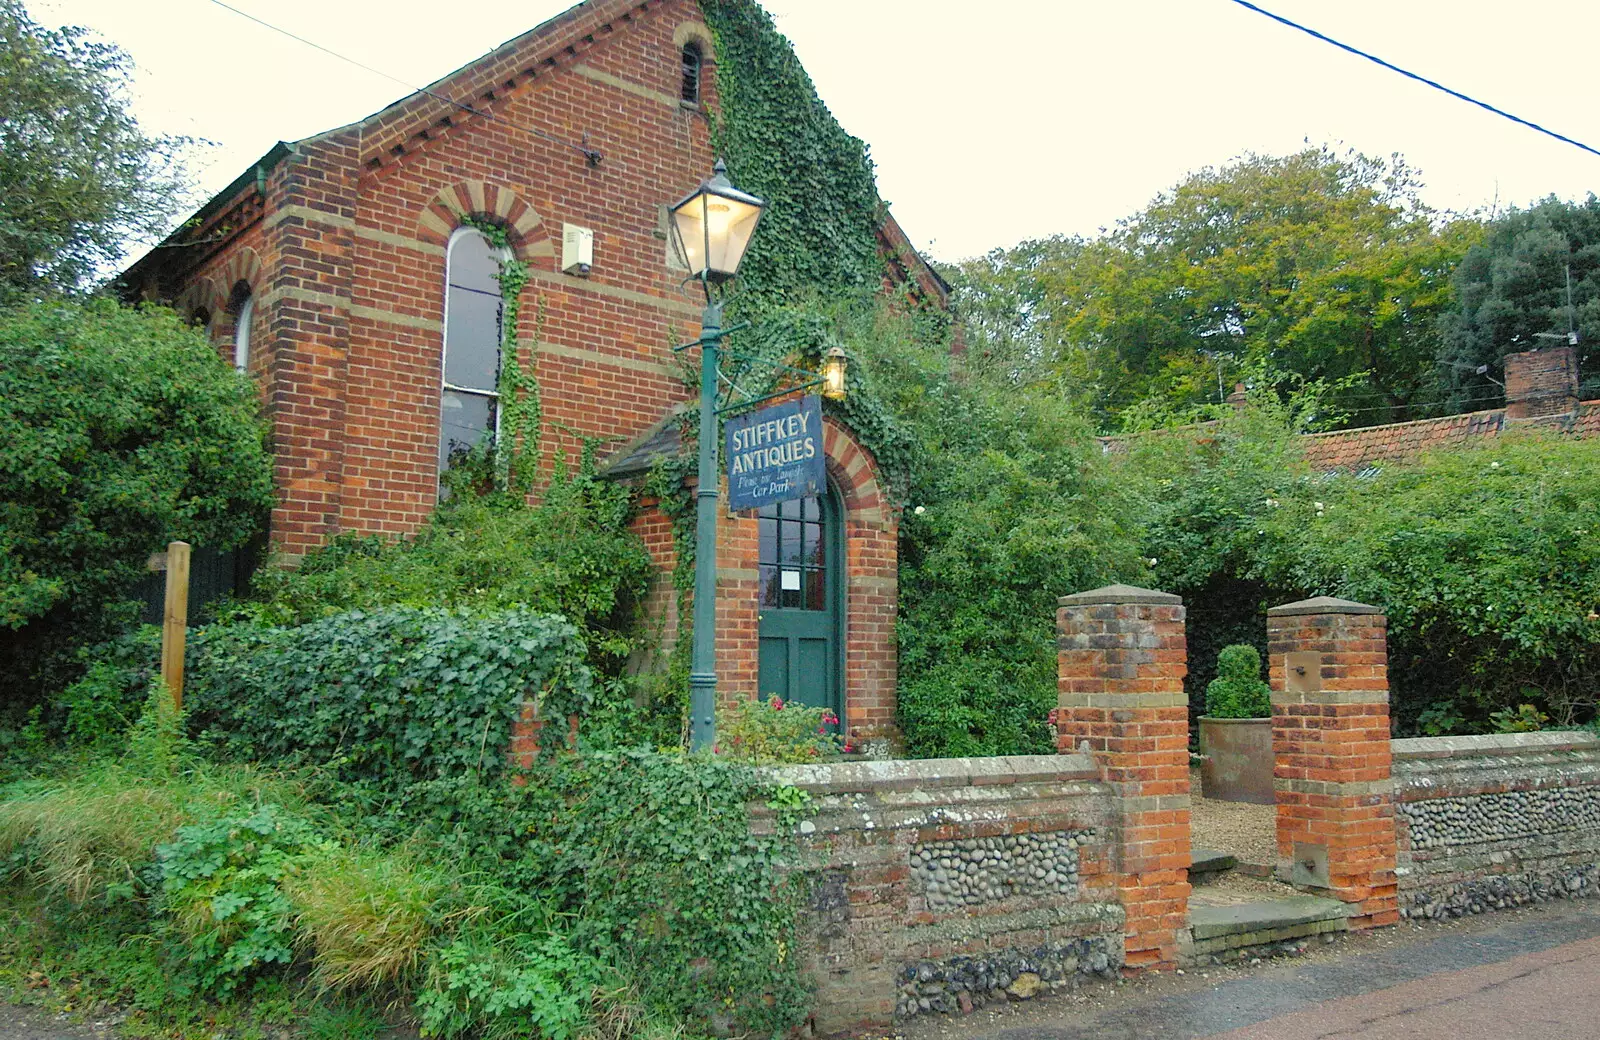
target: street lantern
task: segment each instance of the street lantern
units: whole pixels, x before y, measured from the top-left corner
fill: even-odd
[[[822,395],[833,400],[843,400],[846,396],[846,378],[848,363],[848,357],[840,347],[836,345],[825,352],[823,359],[822,374]]]
[[[764,208],[764,201],[734,187],[728,178],[725,164],[719,159],[715,164],[712,176],[671,209],[672,227],[681,255],[693,275],[709,284],[719,284],[735,276]]]

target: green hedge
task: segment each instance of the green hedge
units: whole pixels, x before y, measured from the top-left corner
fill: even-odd
[[[490,779],[503,775],[512,724],[525,698],[539,698],[545,717],[561,718],[585,710],[595,689],[578,629],[563,618],[518,608],[484,613],[436,608],[392,607],[337,615],[290,629],[227,624],[204,631],[195,639],[186,701],[193,727],[232,758],[323,765],[340,779],[375,795],[399,797],[411,783],[473,776]]]

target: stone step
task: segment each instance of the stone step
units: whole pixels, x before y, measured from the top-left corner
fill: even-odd
[[[1217,850],[1201,848],[1193,848],[1191,854],[1192,861],[1189,871],[1192,882],[1202,883],[1235,868],[1238,864],[1237,856]]]
[[[1348,907],[1340,901],[1312,896],[1298,896],[1282,899],[1223,906],[1191,906],[1190,911],[1190,944],[1188,959],[1197,961],[1230,951],[1273,944],[1327,933],[1348,931]]]

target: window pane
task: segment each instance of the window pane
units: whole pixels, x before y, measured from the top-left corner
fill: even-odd
[[[472,289],[498,296],[500,292],[498,277],[500,268],[498,255],[485,236],[475,230],[457,235],[451,243],[448,255],[448,282],[451,286]]]
[[[800,515],[798,509],[798,501],[794,500],[787,500],[779,504],[779,515],[787,519],[798,519]]]
[[[446,469],[452,452],[471,450],[494,426],[494,398],[448,391],[443,396],[442,421],[440,451],[440,471]]]
[[[774,566],[763,565],[759,569],[759,582],[761,591],[760,602],[763,607],[775,607],[779,605],[780,598],[779,585],[779,569]]]
[[[803,525],[802,562],[819,566],[823,565],[823,544],[821,536],[822,524],[807,523]]]
[[[795,609],[802,607],[802,576],[799,570],[791,568],[782,568],[780,572],[780,591],[781,597],[780,606],[784,608]]]
[[[818,509],[818,500],[814,497],[808,497],[800,500],[800,504],[802,508],[802,518],[808,520],[815,521],[820,519]]]
[[[450,288],[448,300],[445,339],[445,381],[456,386],[487,390],[495,389],[500,359],[500,321],[502,302],[500,297],[454,288]]]
[[[774,563],[778,562],[777,549],[777,538],[778,520],[766,517],[762,517],[759,521],[759,549],[758,562],[763,563]]]
[[[798,565],[804,562],[804,552],[802,538],[803,530],[811,526],[797,521],[783,521],[781,525],[783,529],[781,562],[790,565]]]
[[[807,569],[804,578],[805,608],[811,610],[824,610],[825,580],[823,571]]]

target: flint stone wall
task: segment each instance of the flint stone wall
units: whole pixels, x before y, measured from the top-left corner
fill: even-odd
[[[808,923],[813,971],[819,987],[814,1026],[823,1033],[883,1025],[919,1015],[967,1011],[991,1002],[1022,999],[1072,986],[1085,977],[1114,975],[1122,960],[1124,914],[1116,900],[1110,873],[1113,796],[1086,755],[842,763],[774,768],[773,777],[806,791],[813,800],[811,816],[799,825],[808,869],[816,879]]]
[[[1587,733],[1538,733],[1399,740],[1393,742],[1398,880],[1402,915],[1417,918],[1453,917],[1562,898],[1586,897],[1600,893],[1600,740]]]

